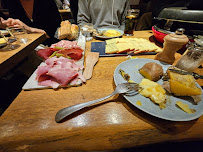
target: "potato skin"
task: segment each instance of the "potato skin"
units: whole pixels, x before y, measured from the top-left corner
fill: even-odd
[[[144,77],[153,81],[158,81],[163,75],[163,71],[162,66],[154,62],[148,62],[150,63],[146,63],[141,69],[139,69],[140,74],[144,76],[142,77]]]

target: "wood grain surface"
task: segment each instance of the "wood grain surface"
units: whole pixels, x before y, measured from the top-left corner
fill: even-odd
[[[85,151],[96,150],[110,150],[163,142],[172,141],[182,141],[203,140],[203,130],[201,129],[203,124],[203,117],[192,121],[184,122],[173,122],[160,119],[145,113],[133,106],[121,95],[117,95],[106,100],[98,104],[91,106],[73,114],[63,121],[63,123],[56,123],[54,119],[57,111],[65,107],[100,98],[110,94],[115,88],[113,77],[113,73],[116,67],[122,62],[126,60],[126,57],[100,57],[98,63],[95,65],[92,78],[81,86],[64,89],[54,90],[53,89],[29,91],[22,91],[0,118],[0,151],[32,151],[36,152],[49,151],[69,151],[67,152],[83,150]],[[151,31],[136,31],[134,36],[150,39],[152,35]],[[154,55],[138,55],[139,58],[148,58],[153,59]],[[91,42],[87,42],[86,51],[90,50]],[[176,54],[176,60],[182,55]],[[202,70],[196,71],[203,74]],[[198,84],[203,85],[202,80]]]
[[[40,33],[36,33],[34,34],[27,34],[27,37],[29,40],[26,44],[17,42],[13,42],[20,45],[20,47],[14,50],[8,51],[4,51],[0,49],[0,77],[7,73],[7,72],[13,68],[27,56],[28,56],[30,52],[34,50],[35,46],[36,47],[46,39],[46,38],[45,34]],[[15,37],[19,38],[25,36],[23,35],[18,35]]]

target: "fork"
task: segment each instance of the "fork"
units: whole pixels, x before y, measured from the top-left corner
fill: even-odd
[[[59,122],[69,115],[73,113],[86,107],[101,101],[106,99],[114,95],[119,94],[125,93],[128,94],[132,94],[136,92],[137,92],[140,87],[139,88],[139,84],[135,83],[121,83],[123,84],[118,84],[115,90],[111,94],[106,96],[99,99],[94,100],[86,102],[79,104],[74,105],[60,110],[61,111],[58,111],[55,117],[55,121],[58,122]]]

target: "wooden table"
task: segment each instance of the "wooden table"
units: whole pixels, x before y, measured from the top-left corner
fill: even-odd
[[[20,44],[20,47],[14,50],[8,51],[2,51],[0,48],[0,77],[7,73],[7,72],[13,68],[21,61],[32,51],[33,51],[35,47],[36,47],[46,39],[46,38],[45,34],[40,33],[37,33],[33,34],[28,34],[27,36],[29,40],[26,44],[22,43],[17,43]],[[19,38],[25,35],[18,35],[17,37]]]
[[[51,89],[30,91],[22,91],[0,118],[0,150],[15,151],[65,151],[84,150],[88,151],[93,150],[104,150],[117,149],[142,145],[172,141],[182,141],[203,140],[203,130],[201,129],[203,124],[203,117],[192,121],[184,122],[173,122],[159,119],[141,111],[130,104],[120,95],[114,96],[103,102],[94,106],[82,110],[69,117],[62,123],[56,123],[54,119],[57,111],[65,107],[92,100],[108,95],[116,88],[113,79],[113,73],[118,64],[126,60],[126,57],[101,57],[95,67],[92,79],[87,81],[87,83],[79,87],[74,87],[65,89],[61,89],[56,91]],[[139,31],[135,32],[135,37],[151,38],[151,31]],[[154,55],[138,55],[139,58],[149,58],[153,59]],[[91,45],[89,41],[86,46],[89,51]],[[202,86],[203,82],[199,80],[199,84]],[[180,55],[176,54],[176,58],[180,58]],[[202,70],[197,71],[203,74]]]

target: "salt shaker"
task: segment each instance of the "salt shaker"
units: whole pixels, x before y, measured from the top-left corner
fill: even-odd
[[[184,29],[182,28],[180,28],[176,30],[176,32],[165,36],[164,39],[164,47],[162,52],[158,53],[155,57],[155,59],[169,64],[173,64],[175,60],[175,54],[181,47],[182,49],[182,46],[186,44],[189,40],[187,36],[182,33],[184,33]]]
[[[188,48],[182,56],[178,61],[175,66],[180,69],[185,70],[189,72],[193,72],[194,70],[200,66],[203,61],[203,45],[202,47],[200,46],[195,46],[191,47],[188,47]]]

